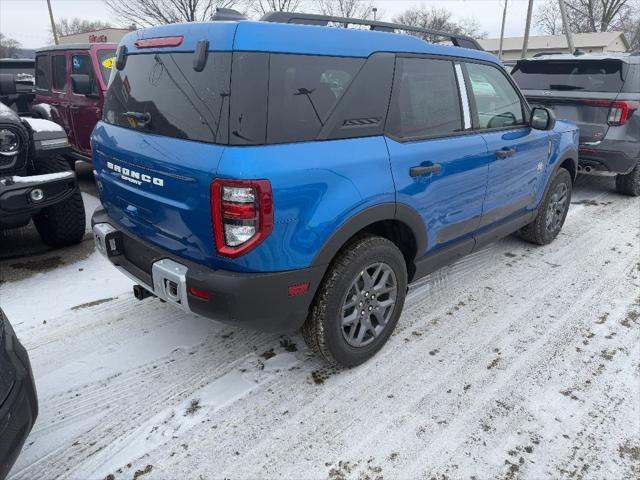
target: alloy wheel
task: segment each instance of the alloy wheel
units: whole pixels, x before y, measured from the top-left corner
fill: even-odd
[[[383,332],[392,316],[396,303],[398,288],[396,276],[392,268],[384,262],[378,262],[368,266],[361,271],[352,282],[345,295],[341,310],[342,318],[342,333],[348,344],[355,348],[365,347],[376,339]]]

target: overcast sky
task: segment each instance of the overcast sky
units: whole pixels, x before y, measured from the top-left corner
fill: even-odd
[[[0,32],[7,36],[18,40],[25,48],[35,48],[48,44],[50,39],[49,31],[50,27],[46,0],[0,0]],[[483,29],[492,37],[499,37],[504,0],[448,0],[426,1],[391,0],[375,0],[375,4],[384,15],[384,19],[389,20],[395,15],[410,7],[425,4],[449,9],[457,19],[476,18]],[[55,19],[63,17],[79,17],[85,19],[107,21],[121,27],[121,22],[113,15],[101,0],[51,0]],[[505,36],[523,36],[527,5],[527,0],[509,0],[506,30]],[[534,9],[540,4],[545,0],[535,0]],[[537,32],[534,24],[533,33]]]

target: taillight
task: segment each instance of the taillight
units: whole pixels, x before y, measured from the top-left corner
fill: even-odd
[[[183,36],[175,36],[171,37],[157,37],[145,39],[138,40],[135,42],[135,46],[140,49],[149,48],[174,47],[180,46],[183,41]]]
[[[640,102],[630,101],[620,101],[598,100],[587,100],[584,102],[588,105],[609,108],[607,123],[611,126],[619,126],[624,124],[640,106]]]
[[[271,233],[273,226],[273,199],[271,187],[268,180],[235,180],[215,179],[211,186],[211,200],[215,241],[218,254],[226,257],[235,258],[245,254],[253,249]]]

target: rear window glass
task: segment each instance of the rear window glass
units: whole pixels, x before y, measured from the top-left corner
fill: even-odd
[[[40,55],[36,57],[36,86],[38,89],[47,90],[49,89],[49,63],[47,55]]]
[[[447,135],[462,130],[462,121],[460,101],[454,70],[453,63],[449,61],[417,58],[398,58],[396,65],[396,73],[387,127],[389,133],[400,138],[416,138]]]
[[[52,81],[53,89],[59,91],[64,91],[66,88],[67,75],[67,71],[66,56],[62,55],[56,55],[52,57]]]
[[[193,68],[194,53],[180,53],[161,53],[129,55],[122,71],[114,70],[106,97],[104,109],[104,120],[108,123],[145,132],[202,142],[217,143],[228,143],[228,114],[231,53],[209,53],[204,70],[197,73]]]
[[[624,85],[622,91],[628,93],[640,93],[640,64],[628,64],[628,70]]]
[[[116,55],[116,49],[102,49],[97,51],[96,55],[98,60],[100,71],[105,85],[108,84],[111,72],[115,65]]]
[[[614,60],[603,61],[576,60],[578,61],[526,61],[518,63],[512,72],[513,77],[521,89],[528,90],[546,90],[608,92],[619,92],[623,84],[622,63]]]
[[[316,138],[334,108],[366,60],[360,58],[314,56],[281,54],[271,54],[269,72],[267,143],[279,143],[312,140]]]

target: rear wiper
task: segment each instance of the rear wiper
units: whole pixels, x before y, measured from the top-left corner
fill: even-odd
[[[549,86],[551,90],[580,90],[584,89],[584,87],[571,85],[557,84],[552,84]]]
[[[130,119],[134,119],[139,126],[143,127],[147,125],[151,122],[151,114],[147,112],[143,113],[139,112],[129,111],[127,112],[123,112],[122,115]]]

